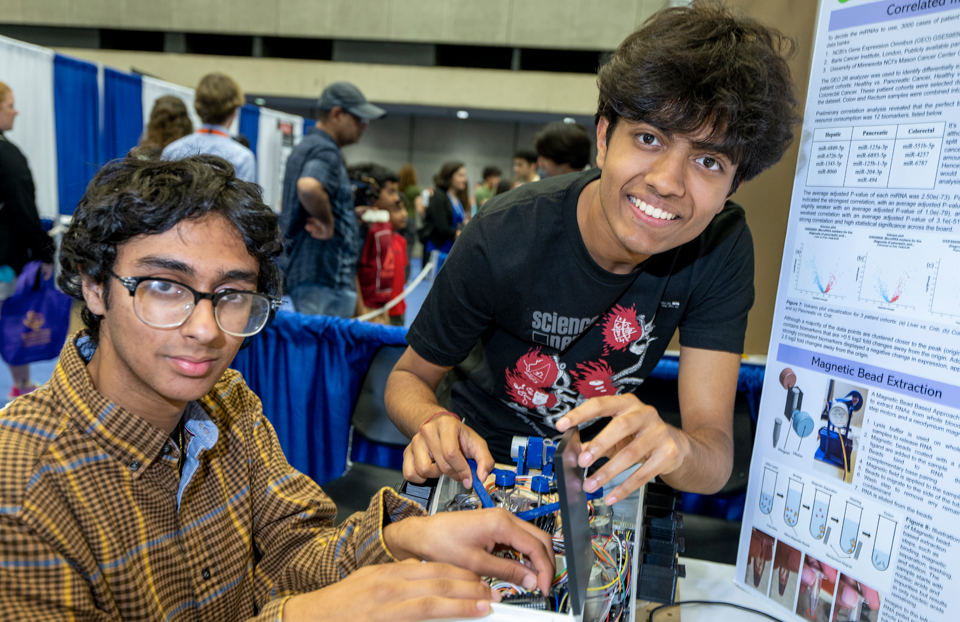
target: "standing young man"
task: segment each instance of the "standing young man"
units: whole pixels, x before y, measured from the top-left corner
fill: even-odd
[[[494,166],[488,166],[484,168],[482,173],[483,179],[482,183],[477,185],[475,192],[476,207],[479,209],[488,200],[494,196],[501,179],[502,173],[500,169]]]
[[[245,102],[244,94],[238,83],[228,75],[216,72],[203,76],[195,91],[194,107],[203,124],[198,130],[171,143],[163,149],[163,158],[168,159],[177,159],[200,154],[217,155],[227,160],[234,166],[238,178],[251,182],[257,182],[257,169],[255,156],[251,150],[233,139],[229,133],[229,128],[233,122],[239,109]]]
[[[60,286],[85,304],[82,315],[86,328],[66,343],[51,382],[0,411],[0,612],[16,620],[271,620],[415,619],[483,616],[494,596],[474,572],[548,590],[553,574],[549,537],[504,512],[430,517],[389,489],[382,489],[367,509],[334,528],[335,507],[314,482],[289,466],[258,399],[229,365],[245,339],[260,332],[277,306],[281,277],[275,261],[281,247],[277,220],[255,185],[238,180],[228,162],[210,155],[167,162],[132,157],[108,163],[91,183],[62,242]],[[524,553],[535,569],[487,553],[501,543]],[[467,570],[418,560],[454,561]]]
[[[513,163],[513,170],[514,174],[513,187],[518,187],[523,184],[541,180],[537,170],[537,164],[538,156],[535,150],[524,148],[519,150],[514,154]]]
[[[281,226],[287,248],[287,288],[297,312],[319,315],[331,315],[348,318],[353,316],[357,306],[356,273],[362,242],[354,209],[352,189],[341,149],[358,141],[371,120],[382,117],[386,111],[368,102],[356,85],[339,81],[324,89],[318,99],[318,123],[294,149],[286,164],[282,205]]]
[[[553,436],[575,425],[585,428],[580,465],[587,468],[604,455],[611,460],[584,482],[589,493],[638,462],[644,465],[605,498],[612,504],[657,475],[681,490],[710,493],[722,488],[732,468],[732,414],[747,314],[753,302],[753,246],[742,208],[726,200],[743,183],[778,161],[792,140],[797,117],[795,91],[784,56],[790,42],[751,19],[735,16],[713,3],[661,10],[622,43],[598,75],[597,169],[552,178],[494,198],[461,235],[408,334],[409,347],[390,377],[385,398],[392,419],[412,440],[405,453],[404,472],[414,482],[441,472],[466,481],[469,475],[464,456],[477,459],[481,476],[490,472],[494,459],[509,461],[512,435]],[[683,429],[670,426],[632,393],[656,365],[677,327],[680,333],[679,399]],[[439,405],[434,392],[444,374],[466,357],[479,340],[483,357],[467,378],[453,385],[449,404]]]

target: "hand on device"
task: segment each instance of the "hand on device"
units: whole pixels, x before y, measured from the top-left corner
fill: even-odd
[[[490,600],[499,601],[499,596],[474,573],[445,564],[431,563],[412,561],[363,567],[340,581],[317,591],[292,597],[284,606],[283,621],[288,622],[306,621],[315,622],[340,622],[347,619],[400,622],[442,618],[474,618],[486,615],[491,611]]]
[[[477,463],[478,478],[483,482],[492,470],[495,464],[486,442],[473,430],[450,413],[441,413],[425,422],[404,450],[403,473],[406,480],[420,484],[429,478],[438,477],[442,474],[462,482],[467,489],[472,488],[472,474],[466,459],[474,459]]]
[[[552,537],[530,523],[518,519],[501,507],[457,513],[441,513],[427,517],[412,517],[390,525],[383,532],[388,547],[398,559],[413,558],[429,561],[450,563],[484,576],[490,576],[532,589],[539,587],[544,593],[548,593],[554,574],[554,561]],[[528,565],[515,560],[494,556],[494,551],[513,550],[522,554]]]
[[[592,398],[557,421],[556,427],[560,432],[600,417],[612,419],[596,437],[582,445],[578,465],[584,468],[591,466],[599,457],[608,457],[609,461],[585,481],[584,491],[593,492],[630,467],[642,462],[641,467],[615,489],[606,495],[606,504],[611,505],[624,498],[658,475],[669,473],[679,468],[690,451],[690,440],[681,430],[665,423],[653,407],[643,403],[632,393],[622,395]]]

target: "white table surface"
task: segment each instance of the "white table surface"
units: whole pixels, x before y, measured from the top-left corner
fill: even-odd
[[[763,611],[772,615],[779,620],[791,620],[796,618],[765,600],[753,596],[734,584],[735,566],[688,558],[681,558],[680,563],[684,564],[686,569],[686,578],[680,580],[678,589],[680,601],[695,600],[708,600],[729,602]],[[680,609],[680,622],[710,622],[725,621],[748,622],[768,620],[768,618],[733,608],[701,605],[687,605]],[[671,610],[659,611],[654,618],[654,622],[676,622],[676,618],[667,615]]]

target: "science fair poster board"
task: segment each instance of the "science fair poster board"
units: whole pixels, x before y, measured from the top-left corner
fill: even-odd
[[[782,609],[784,620],[915,622],[960,620],[960,0],[820,0],[807,101],[737,563],[737,585]]]

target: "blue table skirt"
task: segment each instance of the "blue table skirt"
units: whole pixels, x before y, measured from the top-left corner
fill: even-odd
[[[341,475],[345,468],[349,443],[350,419],[363,377],[376,350],[383,345],[405,345],[406,329],[326,316],[312,316],[280,310],[274,322],[249,342],[250,346],[239,353],[232,366],[241,372],[252,390],[260,396],[265,413],[275,429],[288,460],[292,466],[322,484]],[[378,445],[354,435],[351,460],[397,469],[402,467],[402,447]],[[684,494],[685,510],[734,518],[742,511],[742,500]],[[763,366],[744,363],[740,369],[738,390],[746,395],[753,419],[756,423],[764,372]],[[666,356],[658,364],[650,377],[676,381],[679,367],[678,358]]]

